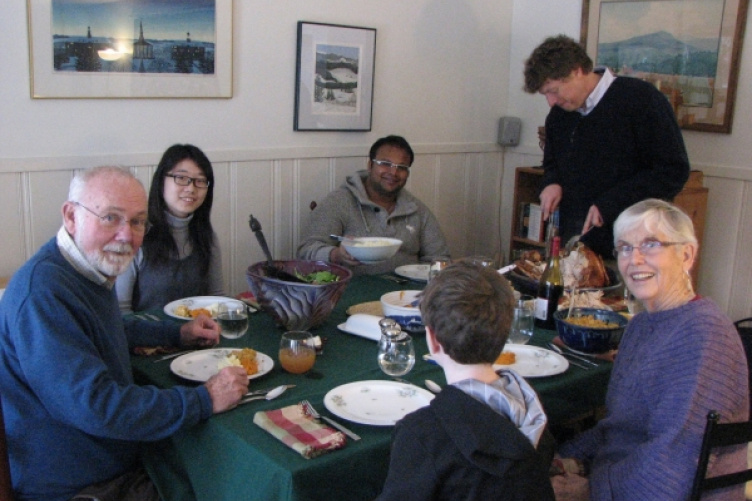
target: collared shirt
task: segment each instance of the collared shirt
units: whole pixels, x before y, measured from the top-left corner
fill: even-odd
[[[97,270],[89,263],[64,226],[61,226],[56,237],[56,242],[61,253],[71,266],[82,275],[96,284],[104,286],[110,289],[114,286],[114,282],[112,282],[104,275]]]
[[[598,83],[586,100],[584,106],[577,110],[581,115],[586,116],[593,110],[605,94],[611,84],[612,84],[616,77],[607,67],[598,67],[594,69],[594,73],[603,73]]]

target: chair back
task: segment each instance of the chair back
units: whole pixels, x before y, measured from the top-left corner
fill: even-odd
[[[752,442],[752,421],[736,423],[719,423],[720,415],[715,411],[710,411],[707,416],[707,422],[705,430],[696,473],[694,480],[690,501],[699,501],[703,492],[714,490],[748,482],[752,480],[752,469],[748,468],[740,471],[706,478],[711,451],[716,448],[745,444]]]
[[[750,401],[750,419],[752,419],[752,317],[743,319],[733,322],[740,336],[745,352],[747,360],[749,381]]]
[[[0,501],[13,501],[14,498],[13,493],[10,472],[9,460],[7,448],[7,444],[2,407],[2,401],[0,398]]]

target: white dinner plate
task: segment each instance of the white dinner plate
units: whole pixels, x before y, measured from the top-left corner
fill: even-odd
[[[324,404],[329,411],[343,419],[362,424],[380,426],[391,426],[406,415],[429,404],[434,397],[432,393],[417,386],[394,381],[376,380],[368,380],[344,384],[331,390],[324,396]]]
[[[205,382],[211,377],[219,372],[218,363],[234,351],[238,351],[240,348],[219,348],[217,349],[205,349],[189,353],[178,357],[173,360],[170,365],[170,370],[176,375],[188,380],[199,382]],[[262,376],[270,372],[274,365],[274,361],[267,355],[257,351],[256,359],[258,364],[258,373],[248,376],[248,379],[254,379]]]
[[[521,376],[529,378],[551,376],[565,372],[569,366],[569,362],[562,356],[550,350],[534,346],[510,344],[506,344],[504,350],[515,354],[516,359],[514,364],[508,365],[493,364],[494,371],[504,368],[512,369]]]
[[[189,317],[180,316],[174,313],[175,310],[178,306],[183,305],[187,306],[190,310],[200,308],[215,309],[219,303],[228,301],[237,302],[242,302],[240,300],[228,297],[216,296],[194,296],[173,301],[167,304],[163,309],[164,313],[171,317],[183,320],[190,320]],[[212,317],[216,316],[214,313]]]
[[[427,282],[428,280],[430,265],[428,264],[414,264],[412,265],[405,265],[397,267],[394,271],[395,274],[402,277],[417,281]]]

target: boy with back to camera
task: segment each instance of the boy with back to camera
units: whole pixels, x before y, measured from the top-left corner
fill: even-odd
[[[494,371],[492,365],[502,350],[509,333],[513,312],[514,294],[508,282],[494,270],[465,262],[457,262],[445,269],[426,287],[420,306],[430,354],[444,371],[448,385],[434,398],[429,406],[408,415],[397,424],[394,431],[389,472],[379,500],[496,499],[543,501],[555,499],[548,475],[553,449],[553,440],[546,429],[547,419],[535,392],[522,377],[509,370]]]

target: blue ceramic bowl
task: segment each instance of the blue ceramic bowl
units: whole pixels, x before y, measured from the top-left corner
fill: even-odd
[[[627,319],[619,313],[613,311],[593,308],[573,308],[571,317],[591,316],[598,320],[602,320],[611,324],[616,324],[616,327],[602,328],[580,326],[567,321],[568,309],[557,310],[554,314],[558,334],[563,343],[572,349],[586,353],[603,353],[617,348],[627,323]]]
[[[289,282],[267,276],[266,271],[267,261],[257,263],[249,267],[246,274],[247,281],[251,291],[255,296],[261,308],[272,316],[277,324],[288,330],[306,330],[319,326],[326,320],[341,297],[352,276],[352,272],[347,268],[331,263],[320,261],[290,260],[286,261],[273,261],[277,268],[292,274],[298,272],[303,275],[318,271],[329,271],[340,277],[339,281],[319,285]]]
[[[418,307],[419,295],[423,292],[419,290],[405,290],[403,291],[395,291],[384,294],[380,299],[384,316],[394,319],[400,326],[402,330],[412,333],[423,333],[425,329],[420,311]]]

